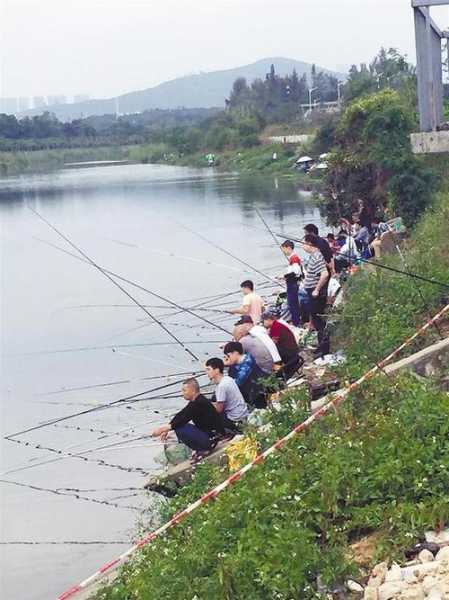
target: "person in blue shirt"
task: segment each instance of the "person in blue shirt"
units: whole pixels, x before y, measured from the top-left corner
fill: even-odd
[[[260,368],[251,354],[244,352],[241,342],[228,342],[224,348],[224,362],[228,369],[228,374],[236,383],[239,388],[246,403],[257,408],[266,408],[266,395],[260,380],[266,375]]]

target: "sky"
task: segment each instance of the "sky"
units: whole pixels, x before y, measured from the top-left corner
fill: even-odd
[[[153,86],[164,81],[188,74],[236,67],[270,56],[281,56],[315,63],[323,67],[345,71],[350,64],[370,61],[381,46],[397,48],[415,62],[413,20],[410,0],[0,0],[0,96],[34,96],[88,94],[92,97],[108,97]],[[431,15],[441,28],[449,28],[449,7],[434,7]]]

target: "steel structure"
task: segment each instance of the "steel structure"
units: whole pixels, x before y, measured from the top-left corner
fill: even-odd
[[[425,132],[436,131],[443,118],[443,82],[442,59],[442,39],[449,39],[449,31],[441,31],[430,15],[430,6],[449,5],[449,0],[412,0],[411,4],[414,12],[417,65],[418,89],[418,99],[420,119],[420,131]]]

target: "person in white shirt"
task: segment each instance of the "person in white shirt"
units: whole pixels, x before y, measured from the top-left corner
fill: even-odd
[[[279,363],[282,361],[275,343],[268,334],[266,329],[261,325],[254,325],[254,324],[250,316],[244,316],[234,325],[239,328],[239,330],[241,326],[245,333],[247,333],[253,337],[259,339],[267,349],[271,356],[273,363]]]
[[[242,315],[249,315],[252,319],[254,324],[258,324],[260,322],[262,313],[264,308],[264,302],[262,298],[254,292],[254,283],[250,280],[246,280],[240,284],[243,295],[242,306],[230,310],[231,314]]]

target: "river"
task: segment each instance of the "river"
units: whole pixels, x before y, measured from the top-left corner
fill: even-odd
[[[256,206],[276,231],[299,235],[305,222],[322,223],[311,194],[274,178],[246,178],[204,170],[151,165],[126,165],[62,170],[50,174],[0,179],[0,209],[2,228],[2,347],[1,418],[3,435],[11,434],[178,380],[169,374],[199,369],[207,356],[220,355],[217,346],[227,335],[192,316],[178,315],[164,302],[127,284],[121,284],[168,327],[198,359],[199,363],[97,269],[79,259],[79,253],[27,208],[36,209],[98,264],[186,307],[200,302],[203,297],[237,290],[243,278],[260,282],[263,278],[194,234],[198,232],[263,272],[275,275],[283,268],[282,256],[254,210]],[[161,449],[156,443],[134,440],[183,404],[179,398],[157,398],[157,392],[148,392],[156,398],[91,412],[2,440],[1,474],[1,597],[11,599],[48,600],[79,581],[128,547],[142,507],[157,501],[141,493],[142,473],[99,464],[100,459],[120,467],[149,471],[160,468],[154,459]],[[199,312],[226,329],[233,321],[221,313]],[[211,302],[217,311],[239,303],[239,294]],[[55,453],[59,450],[75,453],[90,450],[84,460]],[[73,258],[49,244],[56,245],[78,256]],[[149,527],[152,522],[151,507],[144,519]],[[178,392],[178,385],[163,391]],[[117,444],[109,449],[97,449],[108,444]]]

